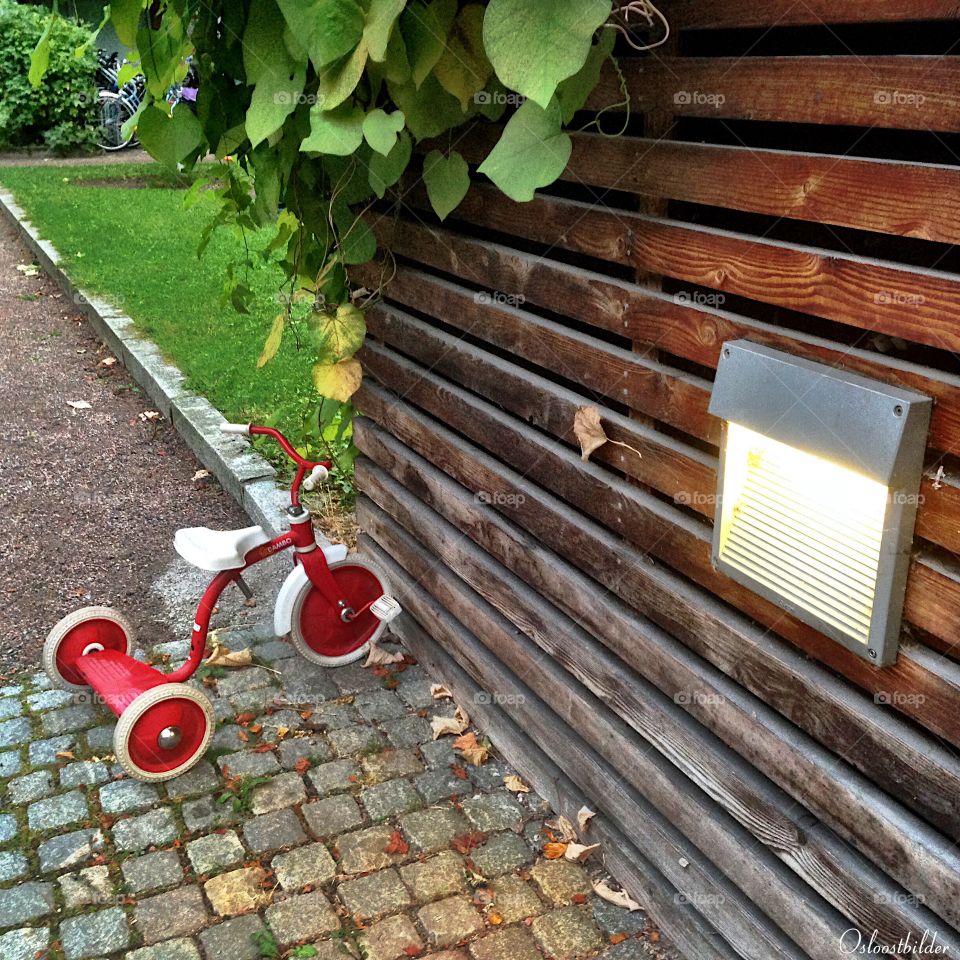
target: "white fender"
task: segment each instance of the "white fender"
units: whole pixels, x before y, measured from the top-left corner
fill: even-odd
[[[297,563],[278,591],[274,614],[274,628],[276,636],[282,636],[290,632],[291,628],[293,607],[297,596],[304,585],[308,581],[308,577],[302,565]],[[321,547],[328,565],[345,560],[348,554],[348,546],[341,544],[328,544]]]

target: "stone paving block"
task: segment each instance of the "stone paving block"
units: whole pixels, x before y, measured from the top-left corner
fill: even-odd
[[[359,806],[353,796],[341,794],[322,799],[303,805],[301,809],[309,828],[317,837],[326,838],[361,826],[363,821]]]
[[[484,844],[472,852],[471,858],[477,870],[486,877],[494,877],[517,869],[522,866],[532,863],[534,858],[533,851],[525,840],[510,830],[501,833],[490,835]]]
[[[137,812],[156,806],[159,801],[159,794],[157,788],[150,784],[131,779],[123,779],[108,783],[101,787],[99,791],[100,804],[104,812],[112,815]]]
[[[263,853],[290,847],[306,842],[308,838],[293,810],[283,809],[278,811],[256,817],[246,822],[243,827],[243,834],[247,846],[253,854],[258,855]]]
[[[415,787],[426,803],[431,804],[443,799],[453,796],[461,796],[473,792],[473,787],[469,779],[465,780],[456,776],[448,767],[429,770],[414,779]]]
[[[4,720],[14,718],[20,716],[23,712],[23,705],[18,699],[12,698],[2,698],[0,701],[0,720]]]
[[[588,909],[572,906],[550,912],[534,920],[532,926],[533,935],[541,949],[550,957],[574,958],[588,955],[597,950],[603,945],[602,937],[592,922]]]
[[[395,747],[413,747],[432,740],[432,729],[428,720],[414,714],[398,720],[386,722],[383,726],[389,740]]]
[[[148,945],[171,938],[191,936],[206,926],[210,920],[200,889],[195,886],[184,886],[172,891],[164,893],[139,901],[135,909],[136,925],[143,937],[144,944]]]
[[[366,781],[371,784],[400,777],[407,777],[422,773],[424,769],[423,764],[412,749],[388,749],[374,755],[363,757],[361,761]]]
[[[231,700],[214,695],[211,699],[215,719],[218,723],[229,720],[233,721],[238,711],[234,706]]]
[[[395,912],[411,904],[410,895],[396,870],[391,868],[376,872],[363,877],[341,883],[336,892],[349,911],[351,916],[370,918]]]
[[[201,932],[199,938],[207,957],[228,960],[261,960],[263,954],[252,938],[266,929],[260,917],[254,914],[235,917],[224,921]]]
[[[461,759],[452,748],[452,738],[447,737],[420,745],[420,751],[427,765],[432,768],[442,767],[447,768],[452,763],[459,763]]]
[[[48,882],[29,881],[7,889],[0,898],[0,928],[25,923],[46,916],[54,911],[53,884]]]
[[[17,851],[9,851],[5,852],[0,852],[0,882],[4,883],[18,878],[26,876],[29,871],[29,865],[25,856]]]
[[[492,760],[479,766],[470,765],[470,778],[479,790],[490,792],[504,789],[504,777],[515,772],[508,766]]]
[[[271,752],[242,751],[217,758],[217,764],[222,773],[225,768],[231,777],[257,777],[270,775],[280,771],[280,765],[275,755]]]
[[[115,728],[115,723],[109,722],[87,730],[85,734],[89,749],[95,753],[106,752],[112,751],[113,745],[113,735]]]
[[[38,671],[29,678],[33,690],[46,690],[51,689],[52,683],[44,671]]]
[[[366,960],[396,960],[412,956],[418,956],[424,946],[416,928],[408,917],[400,915],[387,918],[371,925],[368,930],[361,935],[360,942],[363,947]]]
[[[399,821],[404,835],[409,839],[413,852],[430,853],[449,847],[450,841],[471,831],[471,826],[462,814],[449,806],[426,809],[402,816]]]
[[[199,950],[192,940],[185,938],[179,938],[129,952],[124,956],[124,960],[201,960]]]
[[[362,660],[351,664],[330,670],[329,675],[341,694],[353,694],[382,689],[381,680],[373,671],[362,666]]]
[[[53,776],[50,770],[40,770],[12,780],[7,785],[7,794],[10,801],[19,805],[26,804],[47,796],[53,791]]]
[[[40,712],[68,705],[73,701],[73,693],[66,690],[56,689],[50,689],[31,694],[26,698],[29,709],[34,712]]]
[[[270,902],[271,894],[265,883],[268,874],[260,867],[244,867],[217,876],[203,883],[204,891],[214,910],[219,916],[229,916],[256,911]]]
[[[12,750],[0,753],[0,778],[4,778],[12,776],[19,772],[23,763],[19,751]]]
[[[408,708],[399,698],[395,692],[388,690],[377,690],[358,694],[354,701],[354,705],[361,717],[369,722],[383,721],[401,718],[407,713]]]
[[[530,874],[546,898],[558,905],[571,903],[575,896],[589,894],[592,888],[588,874],[580,865],[564,859],[557,860],[541,860],[532,869]]]
[[[68,910],[91,905],[102,905],[113,901],[114,895],[108,867],[104,865],[97,865],[80,870],[75,873],[62,875],[58,880],[65,905]]]
[[[75,735],[69,734],[67,735],[31,742],[29,748],[29,762],[31,766],[39,766],[52,765],[58,762],[57,753],[73,752],[78,740]],[[112,726],[111,728],[111,747],[112,745]]]
[[[72,788],[80,785],[93,786],[106,782],[111,779],[111,773],[106,763],[94,761],[79,761],[70,763],[60,771],[60,783],[63,788]]]
[[[293,769],[299,760],[305,758],[310,761],[310,766],[330,760],[333,755],[329,745],[319,734],[314,736],[296,737],[281,741],[278,747],[281,765],[286,769]]]
[[[521,822],[525,817],[525,809],[510,792],[503,791],[466,799],[462,803],[464,812],[479,831],[492,832],[511,828]]]
[[[113,827],[113,838],[115,846],[121,851],[140,852],[153,845],[163,846],[172,842],[178,834],[178,829],[171,812],[169,808],[160,808],[139,816],[117,821]]]
[[[411,784],[404,779],[391,780],[363,789],[360,795],[362,803],[371,819],[377,821],[396,815],[409,812],[423,806],[423,800]]]
[[[291,897],[275,903],[266,909],[265,918],[277,941],[281,946],[298,941],[318,938],[325,934],[339,929],[339,920],[335,912],[323,894],[319,892],[315,892]]]
[[[401,868],[401,877],[411,891],[416,901],[422,903],[450,896],[466,891],[465,866],[463,858],[452,851],[443,851],[435,856],[422,862],[410,864]]]
[[[74,824],[87,818],[89,814],[87,799],[84,793],[77,790],[33,802],[27,809],[28,826],[34,830],[50,830]]]
[[[0,722],[0,747],[7,747],[16,746],[30,741],[32,735],[30,719],[25,716]]]
[[[396,692],[399,697],[409,706],[414,709],[431,708],[436,702],[431,693],[431,687],[434,682],[431,678],[418,674],[411,675],[409,667],[401,676]]]
[[[531,933],[525,927],[512,927],[489,935],[471,944],[469,950],[472,960],[542,960],[542,956]]]
[[[273,704],[277,688],[271,687],[263,687],[238,693],[230,697],[229,702],[233,715],[251,712],[259,713]]]
[[[342,757],[354,756],[359,754],[372,755],[382,750],[385,744],[381,735],[376,729],[364,724],[359,724],[348,727],[344,727],[328,731],[327,736],[336,754]]]
[[[648,917],[644,910],[630,911],[610,903],[599,897],[593,897],[591,903],[594,922],[606,935],[625,934],[631,937],[647,928]]]
[[[394,865],[402,859],[397,855],[386,853],[385,848],[390,844],[393,831],[389,826],[379,826],[343,835],[337,839],[336,846],[340,856],[340,868],[342,872],[349,874],[365,873]]]
[[[359,715],[354,706],[349,704],[334,702],[325,702],[314,705],[310,725],[327,730],[336,729],[354,724],[359,721]]]
[[[295,773],[283,773],[272,778],[267,782],[255,788],[251,795],[251,810],[256,815],[267,813],[304,802],[307,798],[303,778]]]
[[[42,730],[45,736],[55,736],[69,733],[87,728],[94,725],[102,716],[89,702],[68,706],[42,714],[41,721]]]
[[[129,944],[130,932],[124,912],[119,906],[108,909],[65,919],[60,923],[60,936],[66,960],[84,960],[88,958],[99,957],[124,948]]]
[[[141,894],[180,884],[183,880],[183,872],[178,856],[172,851],[161,851],[144,855],[135,859],[127,860],[122,863],[121,870],[127,886],[131,893]]]
[[[39,845],[38,850],[41,871],[46,873],[81,865],[91,857],[103,849],[103,835],[99,830],[90,828],[79,830],[53,837]]]
[[[217,679],[217,692],[219,696],[231,697],[241,692],[271,686],[273,682],[271,674],[262,667],[254,666],[240,669],[231,670],[224,676]]]
[[[213,751],[240,751],[248,744],[241,737],[242,730],[238,725],[228,723],[219,726],[211,740],[209,749]]]
[[[360,783],[361,773],[360,767],[351,760],[339,760],[323,764],[308,771],[306,775],[316,792],[322,797],[349,790]]]
[[[187,659],[190,653],[191,643],[191,639],[181,639],[157,644],[151,648],[153,655],[158,658],[168,657],[172,660],[182,661]]]
[[[179,799],[196,796],[215,790],[219,783],[219,779],[212,765],[207,761],[201,761],[194,767],[177,777],[165,783],[165,790],[168,797],[172,799]]]
[[[0,843],[5,843],[12,839],[17,835],[19,828],[15,817],[11,814],[0,814]]]
[[[340,671],[330,671],[326,668],[306,661],[301,657],[279,661],[276,668],[280,671],[279,683],[287,699],[304,707],[308,705],[316,709],[316,704],[320,701],[338,698],[340,692],[331,678],[331,674]]]
[[[281,660],[296,656],[297,654],[291,644],[283,640],[275,639],[274,640],[258,645],[256,649],[256,656],[261,660],[270,663],[275,663]]]
[[[285,891],[292,892],[298,891],[308,884],[320,886],[333,880],[337,872],[337,866],[326,847],[321,843],[313,843],[274,857],[271,863],[278,881]]]
[[[5,697],[21,697],[25,691],[25,686],[18,684],[0,686],[0,696]]]
[[[497,913],[502,917],[505,924],[522,921],[545,912],[545,907],[532,884],[517,876],[503,876],[491,882],[491,889],[494,895],[494,906]]]
[[[186,853],[196,874],[207,874],[241,864],[245,856],[245,850],[236,833],[230,829],[220,833],[214,833],[186,843]]]
[[[0,956],[7,960],[33,960],[44,955],[50,942],[51,934],[48,928],[31,928],[27,927],[11,931],[0,936]]]
[[[185,801],[180,808],[187,829],[192,832],[199,832],[237,823],[240,817],[230,804],[220,804],[211,794],[193,800]]]
[[[279,711],[259,717],[257,721],[262,727],[261,736],[264,741],[273,741],[281,739],[286,736],[289,732],[298,730],[302,727],[304,722],[297,712],[290,710],[279,710]]]
[[[429,904],[419,910],[418,915],[421,924],[427,933],[429,943],[439,946],[450,946],[480,931],[485,925],[479,913],[468,898],[457,896]]]

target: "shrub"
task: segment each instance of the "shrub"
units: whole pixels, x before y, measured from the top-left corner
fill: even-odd
[[[0,144],[5,146],[44,145],[59,153],[89,146],[94,142],[96,93],[95,83],[96,57],[91,44],[91,32],[87,27],[57,16],[50,32],[50,59],[45,81],[37,90],[28,81],[31,54],[42,34],[50,14],[44,7],[23,5],[4,0],[0,0]],[[75,51],[86,44],[83,54],[76,56]]]

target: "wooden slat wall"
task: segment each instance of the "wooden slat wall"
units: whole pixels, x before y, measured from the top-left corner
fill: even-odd
[[[960,237],[960,58],[928,55],[957,34],[958,4],[929,1],[768,0],[740,7],[699,0],[664,2],[676,35],[666,52],[619,61],[633,100],[628,136],[580,132],[561,183],[519,206],[476,177],[468,198],[441,227],[414,176],[398,202],[370,214],[371,226],[394,260],[358,269],[354,279],[374,289],[388,276],[383,303],[371,309],[357,432],[362,545],[388,568],[407,613],[395,624],[415,653],[439,671],[458,694],[511,693],[479,714],[498,746],[565,813],[586,799],[597,808],[607,862],[691,958],[838,958],[849,954],[840,934],[854,926],[895,956],[900,938],[926,936],[960,959],[960,386],[960,260],[950,248]],[[743,337],[925,393],[935,401],[898,662],[879,670],[714,570],[709,559],[720,425],[706,411],[722,342]],[[582,463],[572,429],[574,412],[584,404],[598,406],[612,443]],[[457,148],[476,166],[497,139],[499,128],[479,125]],[[594,110],[621,99],[612,71],[590,101]],[[898,49],[899,23],[910,21],[910,48]]]

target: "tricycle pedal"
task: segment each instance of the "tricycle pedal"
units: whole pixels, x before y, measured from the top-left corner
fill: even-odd
[[[370,609],[371,613],[383,623],[388,623],[397,617],[403,611],[398,601],[391,596],[383,595],[371,604]]]

